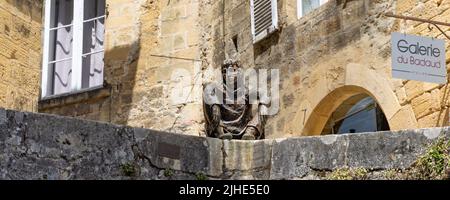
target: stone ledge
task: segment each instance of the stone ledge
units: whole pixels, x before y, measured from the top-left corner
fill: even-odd
[[[450,137],[450,127],[386,132],[289,138],[255,141],[226,141],[210,138],[184,135],[83,120],[44,114],[26,113],[0,109],[0,179],[197,179],[203,176],[213,179],[288,179],[307,178],[317,171],[330,171],[346,167],[382,170],[408,168],[425,151],[427,146],[442,136]]]
[[[441,136],[450,137],[450,127],[444,127],[442,128],[436,128],[398,131],[394,132],[385,131],[387,132],[367,133],[337,135],[297,138],[279,139],[274,141],[270,179],[277,179],[303,178],[313,171],[330,171],[342,168],[361,168],[382,170],[395,169],[405,169],[411,166],[418,156],[424,153],[428,145],[435,141]]]
[[[38,109],[39,111],[49,109],[56,107],[64,106],[81,103],[84,102],[92,101],[96,99],[101,99],[106,98],[110,96],[111,87],[110,85],[106,85],[104,86],[99,87],[83,90],[81,90],[77,92],[53,96],[46,98],[43,99],[38,102]]]

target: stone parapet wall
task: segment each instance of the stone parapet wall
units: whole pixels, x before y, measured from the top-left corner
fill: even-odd
[[[0,179],[324,179],[334,171],[347,168],[364,169],[368,179],[386,179],[384,171],[408,169],[420,155],[426,152],[428,146],[443,137],[450,138],[450,127],[440,128],[357,134],[305,137],[255,141],[225,141],[216,139],[160,132],[146,129],[123,126],[44,114],[34,114],[0,109]]]

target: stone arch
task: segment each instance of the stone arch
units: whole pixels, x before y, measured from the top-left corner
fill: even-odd
[[[322,131],[331,114],[346,100],[354,95],[363,94],[370,96],[378,102],[376,99],[376,97],[364,88],[357,86],[343,86],[333,91],[320,101],[320,103],[314,108],[305,124],[303,131],[304,135],[319,135]],[[384,113],[383,107],[381,105],[383,111]]]
[[[379,74],[375,71],[367,68],[359,64],[351,63],[345,67],[345,77],[343,83],[337,85],[330,91],[330,89],[319,85],[310,89],[308,92],[319,94],[312,98],[305,100],[306,104],[304,108],[309,108],[305,115],[305,119],[306,119],[301,131],[302,135],[320,135],[327,121],[334,110],[344,101],[352,96],[359,94],[365,94],[372,97],[378,104],[384,113],[391,129],[392,130],[396,130],[408,128],[416,128],[417,124],[411,123],[404,123],[404,119],[400,119],[405,113],[402,115],[398,115],[402,108],[394,92],[390,86],[391,80],[384,74]],[[318,70],[316,76],[326,72],[326,70]],[[415,116],[413,112],[407,109],[407,115]]]

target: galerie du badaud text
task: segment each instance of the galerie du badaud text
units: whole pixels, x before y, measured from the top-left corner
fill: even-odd
[[[413,55],[430,56],[437,58],[441,57],[441,51],[438,47],[433,47],[433,44],[429,44],[429,46],[425,46],[421,44],[418,42],[411,43],[406,39],[400,39],[397,43],[397,47],[400,52],[405,53],[409,52],[411,54],[409,57],[404,55],[397,57],[397,59],[398,63],[411,64],[419,66],[426,67],[441,68],[441,62],[439,61],[435,61],[429,60],[425,58],[421,59],[422,58],[417,58]]]

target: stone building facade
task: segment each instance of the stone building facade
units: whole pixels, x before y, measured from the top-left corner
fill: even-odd
[[[1,14],[0,23],[0,44],[3,49],[0,53],[0,107],[36,112],[41,112],[174,132],[180,132],[195,135],[204,135],[204,120],[201,103],[201,87],[208,67],[218,68],[227,58],[234,58],[240,61],[244,68],[276,68],[280,70],[280,109],[277,115],[269,116],[266,127],[266,137],[272,138],[321,134],[329,125],[330,117],[351,97],[358,95],[370,96],[382,112],[391,130],[444,126],[449,125],[449,111],[448,84],[442,85],[396,79],[391,77],[390,38],[392,31],[432,37],[445,38],[436,28],[430,30],[427,24],[384,17],[384,13],[388,12],[446,22],[450,19],[450,0],[423,0],[419,1],[403,0],[330,0],[319,7],[299,17],[297,12],[298,0],[277,0],[279,26],[276,31],[257,43],[253,43],[251,24],[250,0],[106,0],[104,87],[45,98],[39,94],[40,83],[42,34],[44,10],[44,1],[34,0],[7,0],[0,3]],[[177,90],[188,91],[187,101],[181,103],[173,102],[172,94],[181,92]],[[177,76],[173,72],[183,69],[194,76],[187,77]],[[450,61],[450,54],[447,50],[447,65]],[[449,33],[448,27],[442,27]]]
[[[186,25],[190,24],[195,25],[199,13],[189,11],[196,11],[197,3],[193,1],[188,2],[170,1],[172,2],[139,0],[126,1],[106,0],[107,12],[105,30],[105,82],[104,87],[100,89],[41,101],[38,112],[42,112],[81,117],[89,119],[169,131],[181,131],[189,133],[198,133],[196,125],[200,119],[180,110],[179,105],[173,105],[168,99],[171,84],[170,79],[172,69],[182,66],[188,69],[193,69],[199,61],[198,34],[195,29],[179,29],[180,24]],[[177,127],[173,127],[173,124],[181,124]],[[191,107],[192,110],[198,110],[198,108]],[[191,116],[187,119],[181,116]]]
[[[281,111],[270,119],[266,131],[270,137],[278,137],[320,134],[334,110],[352,95],[365,94],[374,98],[383,111],[392,130],[444,126],[448,125],[448,85],[442,85],[395,79],[391,77],[390,37],[392,32],[401,32],[432,37],[445,38],[437,29],[429,30],[427,24],[393,19],[383,16],[388,12],[446,22],[449,14],[450,1],[330,1],[297,20],[296,1],[278,1],[278,10],[281,27],[266,40],[254,45],[251,36],[249,1],[225,1],[225,17],[220,14],[210,17],[214,20],[211,37],[212,61],[216,65],[222,61],[220,54],[231,55],[236,51],[231,38],[238,37],[238,56],[245,66],[257,68],[278,67],[281,71],[281,95]],[[217,9],[222,7],[220,0],[211,6]],[[222,32],[223,20],[225,21],[225,33]],[[447,52],[447,65],[450,60]]]
[[[202,106],[186,105],[176,105],[169,101],[170,87],[175,87],[170,83],[172,70],[181,67],[194,71],[195,66],[200,67],[199,30],[179,28],[181,25],[195,27],[198,21],[198,1],[167,1],[133,0],[106,0],[105,56],[104,87],[80,92],[74,92],[46,98],[39,94],[39,90],[41,83],[42,52],[45,0],[1,1],[2,17],[2,33],[0,39],[2,47],[0,89],[1,87],[0,106],[7,108],[26,111],[50,113],[81,118],[177,132],[181,131],[198,135],[202,118],[201,113],[196,113]],[[17,70],[15,66],[22,67]]]

